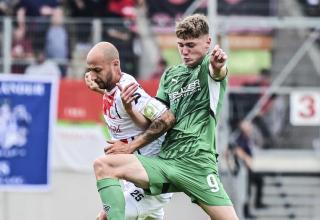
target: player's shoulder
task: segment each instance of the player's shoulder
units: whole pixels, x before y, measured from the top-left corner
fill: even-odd
[[[182,70],[185,70],[186,68],[187,67],[183,64],[178,64],[176,65],[170,66],[166,71],[166,72],[170,72],[171,74],[171,72],[178,73]]]
[[[164,73],[162,77],[164,81],[170,80],[169,81],[173,78],[174,78],[179,75],[183,74],[186,70],[186,67],[182,64],[178,64],[180,65],[176,65],[168,67]]]
[[[121,85],[126,85],[132,82],[137,83],[138,83],[136,79],[132,76],[126,73],[120,73],[122,74],[119,82]]]

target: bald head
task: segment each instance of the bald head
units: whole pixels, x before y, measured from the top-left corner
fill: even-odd
[[[109,91],[114,88],[119,81],[121,77],[121,71],[120,64],[119,55],[118,51],[114,45],[108,42],[100,42],[93,47],[89,52],[87,56],[87,73],[90,73],[91,79],[97,83],[100,89],[105,89]]]
[[[89,52],[87,58],[98,56],[100,56],[102,55],[104,59],[105,59],[108,61],[112,61],[116,59],[119,59],[119,53],[116,47],[112,44],[108,42],[98,42]]]

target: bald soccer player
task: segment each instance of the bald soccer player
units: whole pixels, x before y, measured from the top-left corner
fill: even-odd
[[[85,76],[85,82],[90,89],[99,93],[103,94],[103,110],[105,121],[108,127],[111,138],[110,142],[117,140],[127,143],[131,142],[149,126],[151,122],[160,116],[166,109],[165,105],[151,97],[141,88],[133,77],[121,71],[119,56],[118,50],[110,42],[100,42],[93,47],[88,54],[87,59],[87,70]],[[171,200],[172,193],[163,194],[156,196],[150,196],[145,194],[143,189],[137,187],[126,180],[123,185],[123,190],[125,205],[125,219],[129,220],[138,219],[147,219],[162,220],[164,215],[163,206]],[[144,147],[132,153],[143,155],[154,156],[159,153],[163,136]],[[102,220],[106,218],[105,212],[100,212],[98,219]],[[126,95],[134,90],[134,96],[128,96]],[[120,185],[111,186],[121,190]],[[103,209],[109,209],[104,204]],[[123,94],[122,90],[126,90]]]

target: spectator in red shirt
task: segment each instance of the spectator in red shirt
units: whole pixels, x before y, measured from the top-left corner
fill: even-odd
[[[33,58],[33,49],[31,40],[26,36],[25,26],[19,26],[14,29],[13,34],[13,39],[12,44],[11,55],[13,59],[13,63],[21,61],[29,60]],[[12,65],[11,73],[23,73],[26,66],[22,64],[17,63]]]

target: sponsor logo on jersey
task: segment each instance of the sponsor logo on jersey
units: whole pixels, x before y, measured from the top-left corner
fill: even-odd
[[[181,88],[180,89],[180,90],[169,93],[170,102],[173,103],[177,102],[180,98],[185,97],[191,95],[196,92],[201,90],[200,82],[198,79]]]

